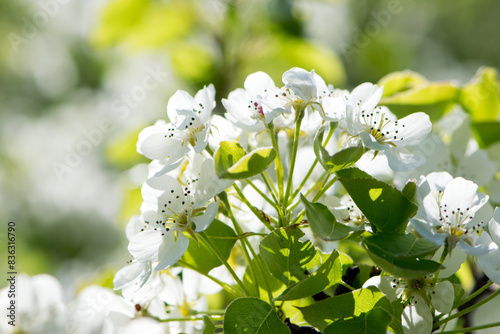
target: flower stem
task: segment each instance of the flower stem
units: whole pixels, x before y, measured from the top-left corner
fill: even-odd
[[[465,314],[475,309],[488,302],[500,294],[500,288],[493,293],[489,296],[475,304],[461,311],[449,316],[446,318],[439,321],[434,324],[433,328],[435,329],[447,322],[456,318],[460,317]]]
[[[257,271],[254,262],[256,263],[260,270],[263,278],[265,272],[260,265],[255,252],[250,244],[246,238],[244,239],[240,239],[245,258],[249,265],[254,282],[257,294],[259,294],[259,286],[257,278]],[[238,235],[243,234],[243,231],[236,220],[232,212],[227,196],[224,196],[222,199],[226,207],[226,209]],[[264,283],[266,287],[270,302],[274,308],[274,303],[272,293],[268,282],[264,279]],[[252,261],[248,253],[248,249],[252,254],[254,261]],[[240,194],[241,192],[236,185],[237,192]]]
[[[221,262],[222,262],[229,272],[240,288],[246,296],[250,296],[248,291],[227,261],[219,252],[218,250],[213,244],[210,239],[204,232],[197,233]]]
[[[490,280],[483,286],[479,289],[474,292],[467,297],[468,298],[463,299],[457,307],[459,307],[467,303],[474,298],[482,293],[490,287],[493,283],[494,282]]]
[[[278,211],[278,209],[276,203],[274,202],[265,194],[251,181],[249,179],[245,179],[245,182],[247,182],[262,198],[271,205]]]
[[[240,198],[261,222],[271,231],[275,229],[263,216],[250,202],[246,199],[241,190],[236,184],[233,184],[233,187],[238,194]],[[223,201],[227,208],[229,205],[229,203],[226,203]],[[232,212],[231,210],[231,214],[232,216]]]
[[[298,195],[305,184],[314,170],[314,169],[319,161],[316,157],[313,163],[308,172],[299,186],[294,192],[292,195],[292,201]],[[332,127],[330,130],[328,135],[323,145],[324,146],[328,143],[332,136],[335,128]]]
[[[183,267],[193,270],[204,276],[208,278],[220,286],[229,293],[237,297],[241,296],[241,293],[235,289],[230,285],[208,274],[198,271],[197,268],[182,260],[178,260],[178,264]]]
[[[301,117],[296,121],[296,126],[292,151],[292,155],[291,159],[287,182],[285,194],[283,205],[286,208],[290,199],[291,202],[291,198],[289,198],[291,194],[293,179],[293,174],[295,166],[299,140],[301,123],[303,118]]]
[[[446,243],[443,249],[443,251],[440,258],[439,263],[442,265],[448,254],[448,244]],[[441,268],[439,268],[435,273],[433,278],[433,282],[434,286],[436,284],[439,277],[440,272]]]
[[[441,332],[441,334],[454,334],[469,333],[477,330],[489,328],[496,327],[500,326],[500,322],[494,322],[496,323],[492,323],[478,326],[462,328],[460,329],[453,330]]]
[[[271,121],[268,125],[273,147],[276,151],[277,155],[275,161],[276,167],[275,165],[278,186],[279,196],[279,202],[283,202],[284,190],[284,171],[277,139],[277,134],[274,130],[274,126],[272,122]]]
[[[193,317],[174,318],[170,318],[158,320],[161,322],[165,322],[184,321],[192,321],[203,320],[204,318],[205,317],[195,316],[191,316]],[[209,315],[210,318],[215,321],[221,321],[223,320],[223,316],[221,315]]]

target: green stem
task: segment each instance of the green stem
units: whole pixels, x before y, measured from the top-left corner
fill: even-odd
[[[243,292],[246,296],[250,296],[248,291],[245,287],[242,282],[236,274],[225,258],[221,255],[217,249],[213,244],[210,239],[204,232],[197,233],[201,238],[207,245],[210,249],[224,265]]]
[[[293,145],[292,154],[288,176],[285,194],[283,205],[286,208],[290,199],[291,192],[292,188],[293,178],[293,174],[295,166],[297,153],[298,151],[298,146],[300,134],[300,130],[301,124],[303,118],[301,117],[296,121],[296,126]]]
[[[321,190],[316,194],[312,201],[312,202],[316,202],[333,184],[337,181],[337,177],[334,177],[333,179],[324,186],[322,186]],[[292,225],[301,222],[305,215],[305,209],[303,209],[299,214],[295,220],[291,223]],[[323,184],[328,180],[329,176],[330,175],[328,175]]]
[[[317,158],[316,158],[305,177],[299,186],[294,192],[292,195],[292,200],[297,197],[303,187],[307,181],[314,170],[314,169],[319,161]],[[324,143],[323,142],[323,146],[327,145],[333,134],[335,128],[331,127],[327,137]]]
[[[458,306],[456,307],[460,307],[460,306],[465,304],[479,295],[489,288],[494,282],[490,280],[489,282],[488,282],[483,286],[479,289],[474,292],[466,298],[462,300]]]
[[[279,202],[281,203],[283,202],[284,190],[284,171],[277,139],[277,135],[274,130],[274,126],[272,122],[268,123],[268,127],[271,137],[273,148],[275,149],[277,154],[275,162],[276,166],[276,173],[278,186],[279,196]]]
[[[274,202],[265,194],[251,181],[249,179],[245,179],[245,183],[246,181],[258,194],[278,211],[278,209],[276,203]]]
[[[447,322],[456,318],[460,317],[465,314],[475,309],[488,302],[500,294],[500,289],[496,290],[496,291],[486,298],[471,306],[461,311],[449,316],[446,318],[439,321],[434,324],[433,328],[435,329]]]
[[[250,244],[247,239],[243,239],[239,241],[241,241],[243,245],[244,253],[245,253],[253,275],[252,274],[256,287],[257,294],[259,291],[259,286],[257,281],[256,270],[254,266],[254,262],[256,263],[260,270],[263,278],[266,271],[262,267],[256,253],[253,248]],[[243,232],[241,228],[233,215],[232,210],[226,196],[223,200],[228,212],[229,217],[233,223],[234,226],[238,234],[241,235]],[[266,290],[268,294],[270,302],[274,309],[274,303],[271,289],[268,281],[264,279],[264,283],[266,287]],[[251,260],[247,252],[247,246],[252,254],[254,261]],[[236,190],[239,191],[239,188]]]
[[[204,318],[205,317],[195,316],[190,316],[192,317],[178,318],[170,318],[158,320],[161,322],[165,322],[184,321],[192,321],[203,320]],[[210,318],[215,321],[221,321],[223,320],[223,316],[221,315],[213,315],[211,316],[209,315]]]
[[[264,172],[260,174],[263,179],[263,180],[271,194],[275,202],[275,203],[279,203],[279,202],[276,196],[278,196],[278,192],[271,178],[267,172],[268,171],[264,171]]]
[[[448,244],[446,243],[443,249],[443,251],[440,258],[439,262],[441,265],[443,264],[445,259],[448,254]],[[433,280],[433,281],[434,286],[437,282],[440,272],[441,269],[439,268],[434,275]]]
[[[254,282],[254,286],[256,290],[257,295],[260,299],[259,293],[260,295],[259,285],[256,270],[254,266],[250,256],[247,249],[251,249],[252,254],[253,253],[253,249],[246,239],[240,239],[241,246],[245,260],[248,264],[250,268],[249,268]],[[243,231],[236,220],[233,214],[227,195],[221,197],[221,198],[226,208],[228,215],[232,222],[237,234],[239,235],[243,234]]]
[[[240,198],[254,214],[270,231],[274,231],[274,228],[263,216],[246,198],[243,194],[240,188],[235,184],[233,184],[233,187],[238,194]],[[226,204],[226,207],[229,207],[229,203],[223,203]],[[231,213],[232,215],[232,210]]]
[[[229,293],[237,297],[241,296],[241,293],[235,289],[230,285],[206,273],[201,272],[197,270],[197,268],[182,260],[178,260],[178,264],[183,267],[193,270],[204,276],[208,278],[220,286]]]
[[[494,322],[496,323],[491,323],[489,324],[471,327],[469,327],[453,330],[441,332],[441,334],[456,334],[469,333],[477,330],[489,328],[496,327],[500,326],[500,322]]]

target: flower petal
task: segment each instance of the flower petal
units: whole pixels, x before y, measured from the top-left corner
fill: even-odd
[[[415,296],[414,300],[412,300],[411,304],[404,308],[402,315],[402,322],[403,330],[405,334],[427,334],[431,333],[432,329],[432,323],[433,319],[432,314],[429,307],[425,302],[425,301],[417,296]]]
[[[176,263],[179,259],[185,252],[189,245],[189,239],[182,234],[178,234],[176,241],[175,239],[174,232],[170,232],[165,234],[164,241],[161,246],[158,253],[158,258],[159,262],[155,269],[157,271],[165,269],[171,266]]]
[[[452,283],[448,281],[443,281],[438,283],[430,290],[432,291],[430,296],[431,300],[431,305],[438,311],[442,313],[447,313],[451,312],[453,306],[454,300],[454,289]]]
[[[317,92],[316,81],[314,75],[314,71],[310,72],[298,67],[294,67],[284,73],[282,78],[283,82],[289,88],[298,96],[303,99],[306,103],[317,97]]]
[[[422,157],[412,153],[404,147],[388,147],[384,152],[388,160],[389,166],[396,172],[404,172],[412,170],[420,166],[425,163],[426,159]]]
[[[420,235],[426,239],[435,243],[438,245],[444,245],[445,240],[447,235],[439,233],[435,231],[433,226],[427,222],[420,219],[414,218],[410,221],[413,227]]]
[[[191,219],[195,224],[196,225],[195,230],[197,232],[201,232],[205,230],[211,223],[214,220],[219,208],[219,202],[217,199],[217,201],[210,204],[202,215],[193,217]]]
[[[158,251],[163,241],[163,237],[161,235],[158,231],[150,230],[145,230],[132,238],[128,246],[128,249],[132,256],[139,262],[156,262],[158,259]]]

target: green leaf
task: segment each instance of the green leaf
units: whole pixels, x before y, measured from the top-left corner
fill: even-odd
[[[174,0],[166,2],[153,2],[141,0],[116,0],[111,2],[106,6],[95,30],[92,34],[91,39],[94,45],[98,47],[108,47],[120,44],[125,46],[132,50],[156,47],[163,47],[171,42],[182,38],[189,34],[195,26],[196,20],[195,18],[196,14],[192,6],[189,2],[180,0]]]
[[[203,334],[214,334],[215,332],[215,326],[212,321],[207,315],[203,315],[203,321],[204,325]]]
[[[378,86],[384,86],[383,97],[395,95],[393,94],[397,93],[402,92],[413,88],[419,85],[426,83],[427,81],[423,76],[415,72],[408,70],[404,70],[406,71],[394,72],[389,74],[385,76],[378,82]]]
[[[425,83],[404,91],[396,93],[391,96],[384,97],[380,100],[380,104],[388,107],[399,119],[412,113],[422,111],[429,115],[432,121],[439,119],[445,113],[451,109],[457,103],[460,92],[460,88],[456,84],[447,82]]]
[[[500,107],[499,90],[499,85],[496,72],[495,68],[485,67],[480,69],[479,69],[473,79],[462,88],[459,101],[462,106],[471,116],[473,122],[477,122],[496,121]]]
[[[476,138],[481,148],[486,148],[495,143],[500,141],[500,122],[472,122],[472,128],[474,132]]]
[[[223,323],[224,333],[229,334],[239,334],[243,333],[248,334],[267,334],[271,333],[276,334],[290,334],[289,328],[282,322],[269,304],[257,298],[246,297],[235,299],[227,308],[224,317]]]
[[[212,269],[221,265],[222,264],[215,254],[213,254],[209,247],[205,244],[203,240],[196,241],[190,237],[190,242],[188,248],[181,259],[188,264],[190,268],[199,272],[207,274]],[[214,245],[225,259],[228,259],[232,249],[236,241],[236,234],[233,229],[224,223],[218,220],[214,220],[204,232],[209,238],[211,238]]]
[[[262,258],[269,269],[272,275],[284,283],[288,286],[307,278],[305,271],[312,268],[316,265],[320,263],[321,259],[310,241],[303,242],[298,240],[305,234],[295,225],[276,229],[262,240],[259,247]]]
[[[359,316],[370,311],[376,307],[381,307],[391,315],[393,311],[391,303],[383,293],[373,286],[353,291],[352,292],[329,298],[323,300],[306,307],[300,308],[305,320],[322,331],[331,323],[335,320]]]
[[[224,141],[220,143],[220,147],[215,154],[215,161],[216,173],[220,178],[233,179],[244,179],[259,174],[267,169],[274,160],[276,156],[276,151],[271,147],[259,148],[247,154],[246,155],[243,148],[235,141]]]
[[[215,154],[215,165],[216,173],[220,178],[227,174],[227,170],[243,157],[246,153],[239,143],[235,141],[222,141],[219,148]]]
[[[306,210],[306,215],[311,229],[315,235],[324,240],[330,241],[335,240],[343,239],[351,233],[358,230],[338,222],[337,222],[334,216],[326,206],[320,203],[311,203],[300,193],[301,198]]]
[[[342,278],[342,266],[338,252],[334,250],[329,257],[312,275],[290,287],[283,292],[282,295],[275,299],[280,300],[294,300],[312,296],[325,290],[332,286],[341,282]]]
[[[417,278],[434,272],[442,266],[437,262],[420,257],[430,254],[440,247],[425,239],[417,238],[411,234],[401,235],[396,235],[380,234],[365,239],[364,244],[369,255],[376,264],[386,271],[398,277],[411,278]]]
[[[420,257],[428,255],[435,252],[440,246],[435,244],[435,243],[423,238],[418,238],[411,234],[400,235],[380,233],[376,235],[371,236],[364,239],[365,244],[370,246],[372,248],[379,248],[380,250],[387,251],[395,257]]]
[[[323,167],[328,173],[332,174],[339,170],[350,167],[357,161],[361,158],[365,151],[361,141],[357,146],[350,147],[339,151],[332,155],[329,154],[322,144],[324,131],[325,131],[326,127],[322,126],[318,131],[315,137],[314,142],[314,151],[316,156]]]
[[[328,334],[346,333],[353,334],[373,334],[386,333],[388,326],[392,320],[392,316],[385,309],[376,306],[375,308],[366,313],[362,313],[360,316],[347,319],[339,319],[335,321],[327,327],[325,329],[323,333]]]
[[[246,288],[250,292],[252,296],[261,297],[262,300],[268,301],[267,287],[268,285],[273,295],[279,294],[285,290],[286,286],[279,280],[273,276],[271,274],[268,270],[256,270],[257,281],[258,285],[258,290],[257,292],[253,276],[250,272],[252,267],[261,268],[266,268],[266,265],[262,258],[260,254],[257,254],[257,257],[251,260],[251,265],[248,265],[245,271],[243,278],[243,283]]]
[[[392,186],[381,181],[375,179],[366,173],[356,168],[350,168],[337,172],[338,179],[371,224],[374,232],[399,233],[404,233],[410,218],[416,214],[417,206],[411,202],[399,191]]]

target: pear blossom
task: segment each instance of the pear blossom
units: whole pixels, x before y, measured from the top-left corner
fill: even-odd
[[[0,329],[1,333],[41,333],[58,332],[67,308],[65,295],[61,284],[57,279],[50,275],[46,274],[42,274],[31,277],[22,273],[16,279],[15,283],[17,287],[16,294],[17,301],[15,307],[15,319],[4,317]],[[12,294],[9,285],[0,291],[0,304],[7,307],[12,299]],[[9,325],[7,321],[13,321],[15,326]],[[17,291],[22,292],[17,295]],[[9,311],[3,314],[9,314]]]
[[[323,199],[325,204],[335,216],[336,220],[352,227],[357,228],[368,222],[368,221],[362,212],[349,195],[344,195],[341,199],[335,196],[327,196]],[[366,227],[369,228],[368,224]]]
[[[480,237],[480,241],[485,244],[490,244],[492,249],[488,252],[484,254],[477,256],[476,259],[478,267],[484,272],[489,279],[498,284],[500,284],[500,208],[496,208],[493,217],[489,222],[487,227],[488,233],[482,233]]]
[[[427,334],[432,331],[433,317],[430,307],[430,304],[437,311],[444,313],[448,313],[452,310],[454,299],[454,288],[450,281],[442,281],[437,283],[433,283],[432,276],[426,276],[414,279],[404,279],[388,276],[374,276],[364,283],[363,288],[370,286],[375,286],[384,293],[391,302],[398,300],[405,304],[401,318],[403,330],[405,334]]]
[[[474,182],[458,177],[453,179],[447,172],[430,173],[426,178],[422,176],[417,189],[417,195],[420,205],[417,217],[411,220],[412,227],[423,237],[440,245],[447,244],[450,252],[457,245],[465,252],[472,255],[479,255],[488,252],[490,245],[479,243],[477,234],[484,229],[483,222],[478,220],[476,213],[488,200],[488,196],[481,193],[477,194],[478,187]]]
[[[196,239],[195,233],[204,231],[214,219],[218,211],[219,201],[210,200],[230,185],[232,181],[220,180],[216,177],[213,159],[205,159],[196,154],[196,161],[200,161],[200,166],[190,173],[183,174],[184,183],[179,182],[179,177],[175,178],[168,174],[152,177],[145,182],[142,188],[142,195],[144,200],[141,210],[144,223],[142,231],[131,238],[129,245],[129,251],[138,262],[158,262],[154,270],[162,270],[176,263],[186,250],[189,244],[189,239],[185,236],[184,231]]]
[[[410,152],[405,146],[414,146],[419,144],[430,133],[432,126],[428,115],[422,112],[415,113],[407,116],[400,120],[384,106],[376,107],[382,95],[383,88],[369,83],[364,83],[354,89],[348,99],[346,109],[347,126],[350,134],[354,136],[358,136],[362,139],[365,146],[376,151],[383,151],[387,157],[389,165],[394,171],[404,171],[418,167],[425,162],[425,159]]]
[[[152,126],[148,127],[141,131],[137,144],[137,152],[151,159],[163,161],[164,168],[160,173],[165,173],[176,168],[187,152],[192,148],[194,152],[199,153],[203,151],[207,144],[211,126],[210,123],[211,112],[215,106],[215,90],[213,85],[209,85],[198,92],[194,98],[190,96],[186,91],[178,90],[169,100],[167,107],[167,113],[171,123],[167,123],[163,120],[159,120]]]
[[[262,96],[266,96],[271,91],[276,91],[277,89],[272,79],[265,72],[256,72],[247,77],[244,84],[244,89],[240,88],[233,91],[229,94],[228,99],[222,99],[222,102],[227,112],[225,117],[237,126],[249,132],[265,130],[265,124],[269,123],[284,112],[289,112],[278,105],[276,108],[271,108],[262,102]]]

